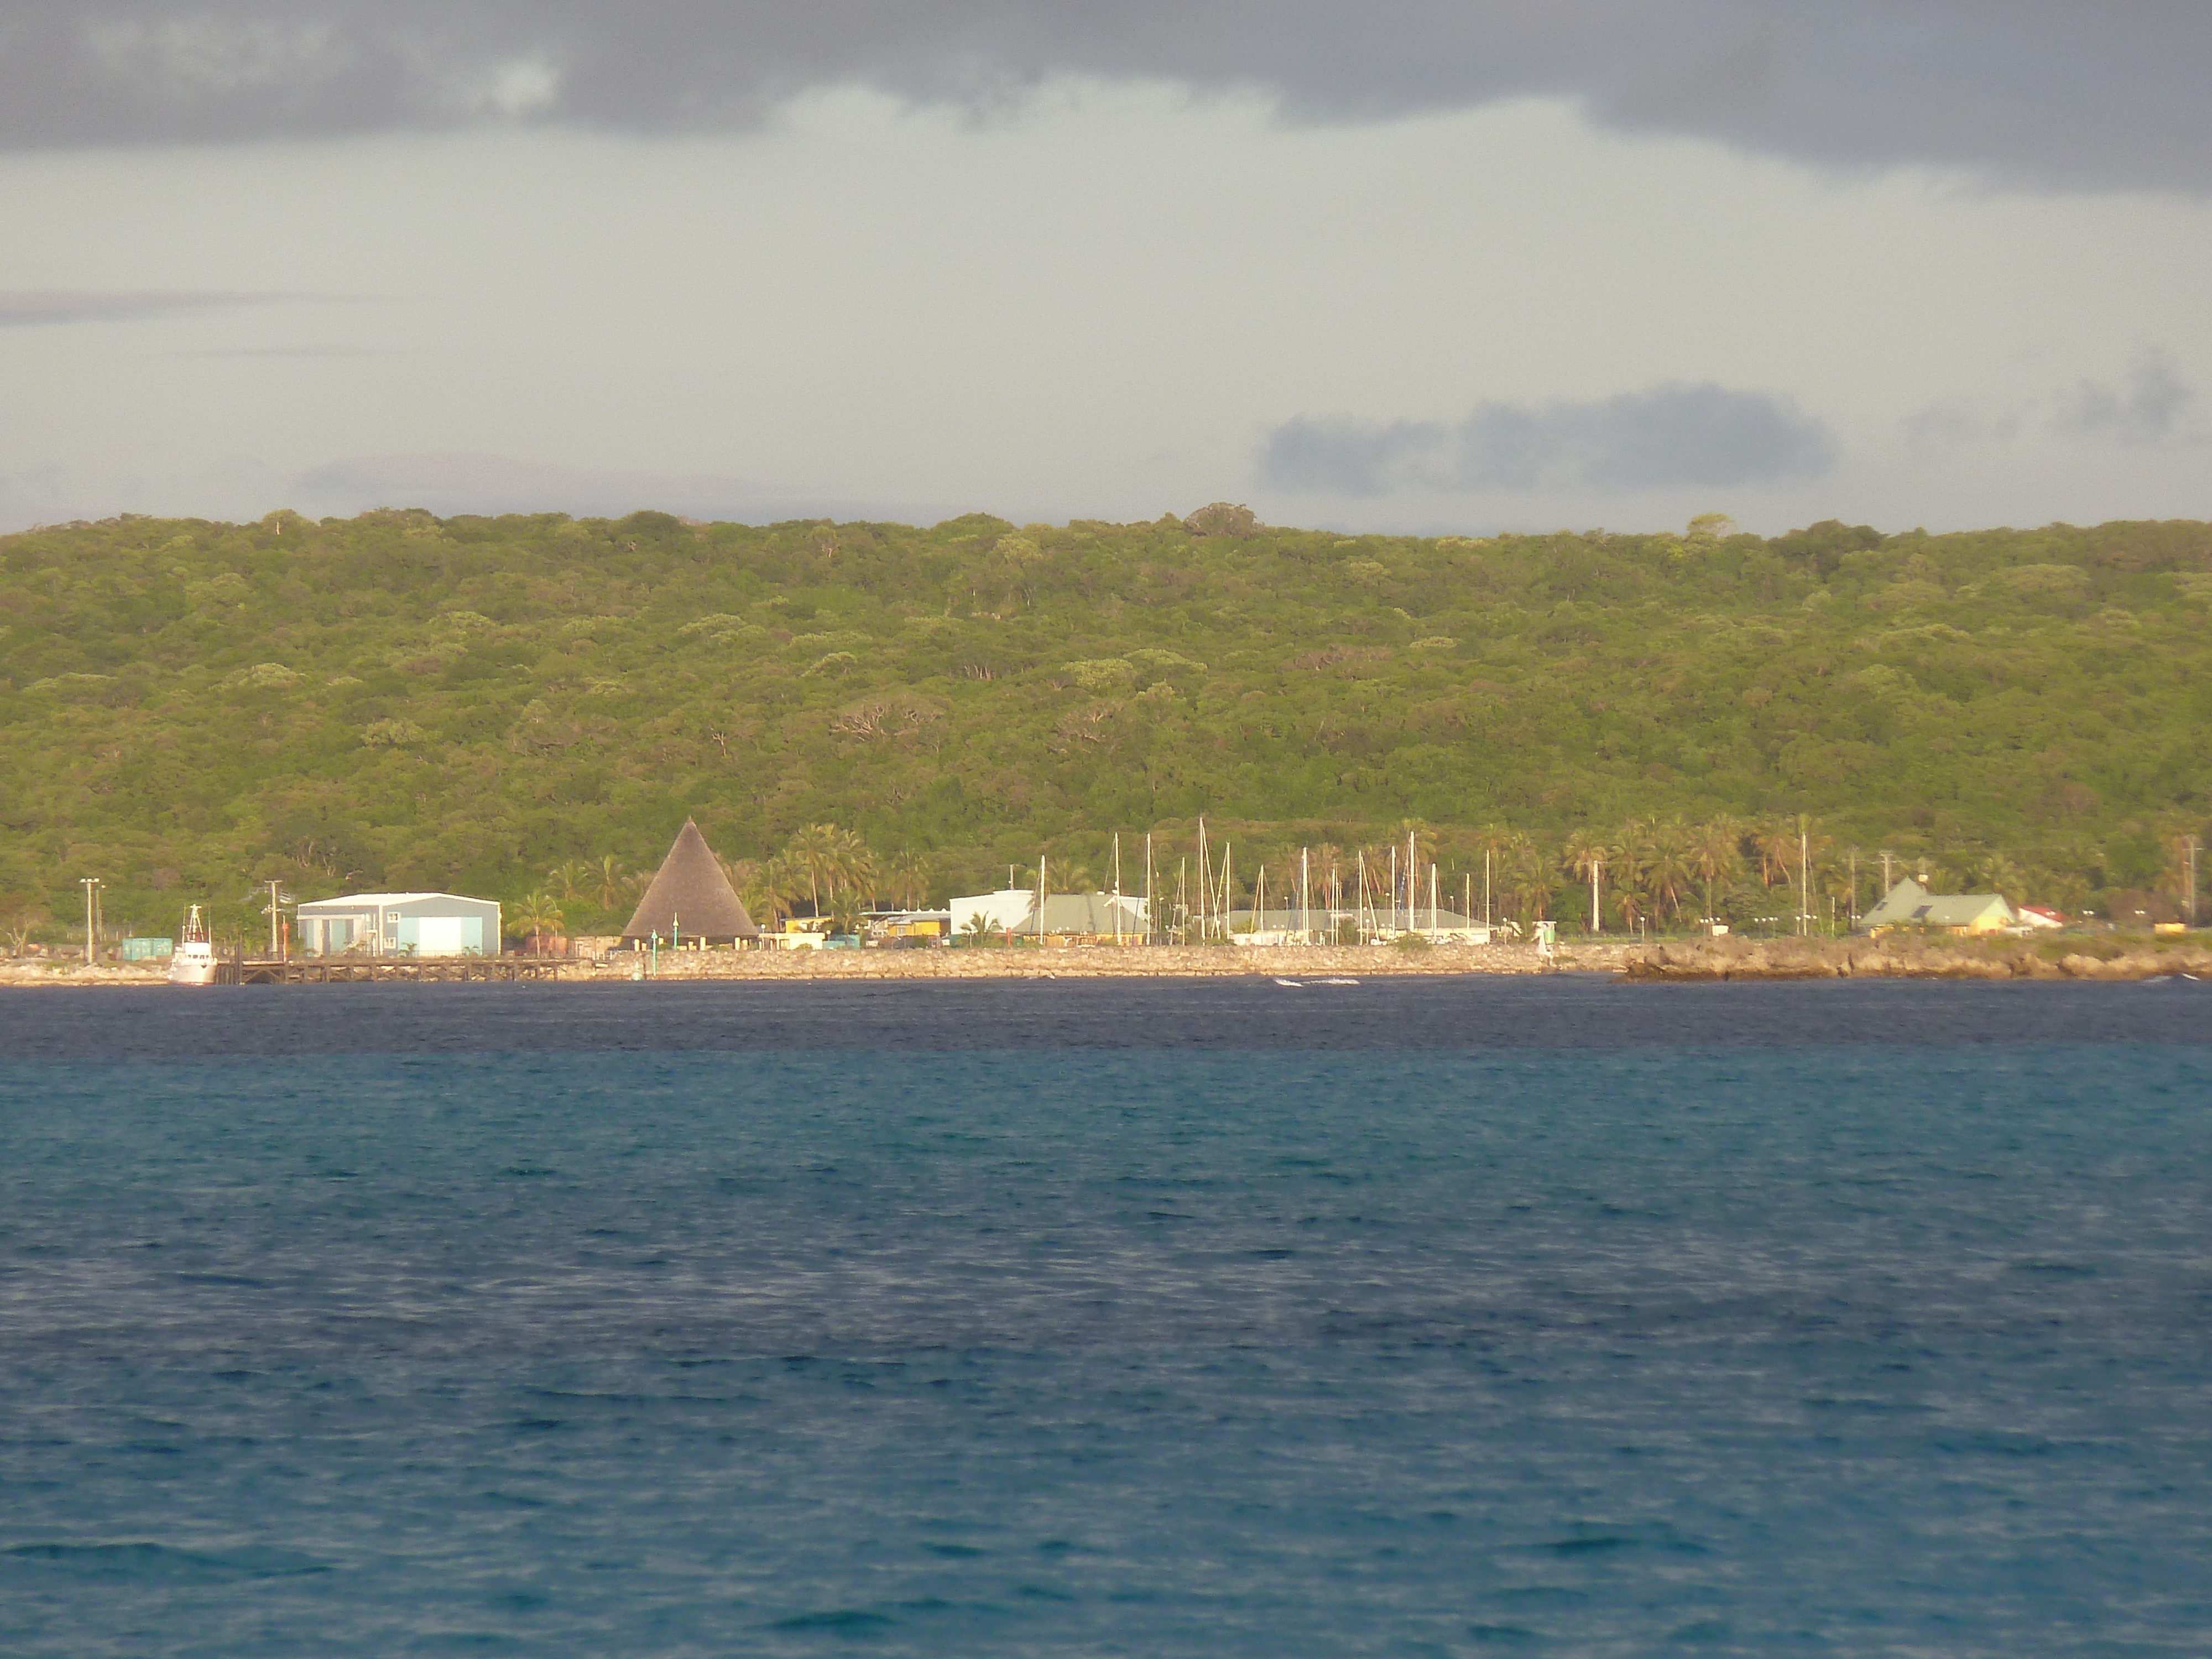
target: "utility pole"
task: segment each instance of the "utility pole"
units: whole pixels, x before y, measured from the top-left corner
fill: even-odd
[[[2187,909],[2189,924],[2193,928],[2197,923],[2197,868],[2199,838],[2192,833],[2187,839],[2188,865],[2188,900]]]
[[[86,965],[89,967],[96,964],[98,959],[97,943],[97,894],[102,884],[99,878],[79,878],[85,890],[86,914]]]
[[[1810,929],[1811,915],[1809,908],[1809,834],[1801,829],[1801,900],[1798,932],[1801,936],[1808,935]]]
[[[1879,855],[1881,862],[1884,897],[1886,897],[1893,884],[1891,872],[1894,856],[1887,850],[1883,850]]]
[[[1492,926],[1492,849],[1486,846],[1484,856],[1485,880],[1484,926],[1487,928]]]
[[[1857,906],[1858,890],[1856,880],[1856,864],[1857,852],[1855,847],[1850,851],[1850,896],[1849,908],[1849,920],[1854,932],[1859,915]]]
[[[1600,905],[1600,896],[1602,864],[1601,860],[1593,860],[1590,866],[1591,878],[1591,931],[1594,936],[1602,931]]]

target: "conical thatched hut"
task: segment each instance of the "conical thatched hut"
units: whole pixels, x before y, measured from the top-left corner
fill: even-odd
[[[720,944],[758,938],[759,932],[693,820],[688,818],[622,935],[626,945],[658,936],[662,941],[693,940]]]

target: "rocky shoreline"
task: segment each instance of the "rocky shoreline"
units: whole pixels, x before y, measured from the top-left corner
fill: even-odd
[[[1548,967],[1531,945],[1258,948],[1186,947],[822,951],[665,951],[655,977],[686,981],[911,980],[1273,977],[1291,980],[1468,975],[1522,975],[1555,970],[1602,973],[1640,983],[1851,978],[2131,981],[2180,975],[2212,978],[2212,948],[2195,939],[1967,940],[1891,935],[1881,939],[1756,940],[1735,938],[1562,944]],[[70,966],[52,963],[0,963],[0,988],[149,985],[165,982],[161,964]],[[634,970],[630,957],[561,964],[556,975],[562,983],[629,982]]]
[[[1622,978],[1633,981],[1764,981],[1861,977],[1996,981],[2004,980],[2136,981],[2178,975],[2212,978],[2212,949],[2192,939],[2154,944],[2148,940],[2081,938],[2052,941],[2018,939],[1972,940],[1891,935],[1881,939],[1753,940],[1731,938],[1662,942],[1630,954],[1621,967]]]
[[[1482,974],[1511,975],[1549,971],[1530,943],[1485,946],[1445,945],[1413,951],[1389,945],[1352,947],[1192,947],[820,951],[662,951],[654,978],[687,981],[890,980],[1273,977],[1291,979]],[[0,964],[0,987],[120,985],[163,983],[160,964],[86,968],[33,963]],[[1620,974],[1634,950],[1626,941],[1560,947],[1553,965],[1560,969]],[[632,957],[561,965],[557,976],[562,982],[629,982],[635,968]]]

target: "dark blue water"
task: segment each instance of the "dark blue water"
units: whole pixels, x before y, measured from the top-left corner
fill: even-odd
[[[1618,987],[1436,981],[1299,993],[1270,986],[404,988],[15,994],[0,1002],[0,1643],[8,1655],[785,1654],[2204,1653],[2212,1630],[2212,998],[2194,987]]]

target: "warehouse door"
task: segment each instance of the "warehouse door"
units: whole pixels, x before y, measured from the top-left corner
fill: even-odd
[[[471,927],[480,934],[481,924],[474,918],[431,916],[420,918],[418,951],[424,956],[448,956],[462,954],[464,948],[464,927]]]

